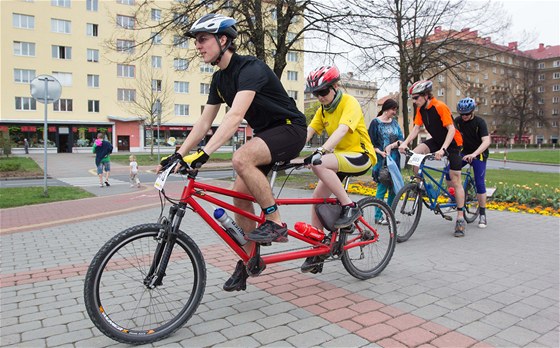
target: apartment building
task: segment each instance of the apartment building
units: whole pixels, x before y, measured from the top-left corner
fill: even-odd
[[[471,62],[466,62],[460,68],[461,80],[449,72],[438,74],[433,80],[434,85],[433,90],[434,96],[447,104],[455,115],[457,102],[462,98],[471,97],[477,102],[476,114],[486,120],[493,143],[557,144],[560,133],[558,125],[560,104],[560,46],[547,46],[540,44],[538,49],[523,51],[518,49],[517,42],[510,42],[507,46],[493,43],[489,37],[479,37],[477,32],[464,28],[461,32],[465,40],[469,40],[476,45],[468,45],[464,54],[476,58]],[[525,113],[531,114],[536,112],[543,119],[539,121],[532,121],[525,125],[521,139],[519,139],[515,125],[507,120],[507,116],[517,112],[512,106],[524,96],[528,97]],[[438,27],[433,36],[442,35],[442,29]]]
[[[44,111],[43,104],[38,103],[30,96],[30,83],[37,75],[53,75],[62,84],[62,95],[58,101],[48,106],[48,145],[60,152],[75,152],[86,151],[98,132],[105,132],[117,151],[144,152],[158,132],[161,136],[156,141],[172,150],[172,144],[180,144],[198,120],[206,100],[214,67],[197,59],[193,43],[186,40],[178,33],[167,32],[159,34],[136,30],[137,23],[154,27],[166,16],[177,16],[170,12],[174,2],[158,0],[146,3],[136,0],[6,0],[0,2],[0,32],[2,52],[0,82],[0,131],[7,132],[17,148],[27,138],[33,148],[42,148]],[[299,108],[303,111],[303,52],[288,52],[287,65],[282,81],[287,91],[296,101]],[[232,139],[231,143],[244,142],[253,133],[244,123]],[[134,45],[147,38],[151,39],[152,47],[143,53]],[[154,121],[154,104],[161,105],[159,133]],[[208,134],[209,138],[223,119],[226,108],[222,107],[213,127]]]

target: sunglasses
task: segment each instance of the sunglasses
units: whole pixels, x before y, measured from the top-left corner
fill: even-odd
[[[412,100],[416,100],[421,96],[418,95],[416,96],[412,96]]]
[[[461,114],[459,115],[463,117],[467,116],[471,116],[472,113],[468,113],[466,114]]]
[[[329,88],[321,90],[312,92],[312,94],[316,97],[320,96],[323,97],[324,97],[330,93],[330,88]]]

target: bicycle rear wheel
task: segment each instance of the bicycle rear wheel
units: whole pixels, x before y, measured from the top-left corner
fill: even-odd
[[[423,203],[422,198],[422,193],[418,188],[418,184],[414,183],[409,183],[396,193],[396,195],[391,207],[394,214],[397,225],[397,242],[404,242],[408,240],[416,230],[421,216]]]
[[[193,315],[202,299],[206,282],[206,271],[203,257],[198,247],[190,237],[180,231],[177,236],[161,284],[150,289],[144,283],[152,265],[156,247],[166,245],[158,236],[163,226],[159,224],[145,224],[132,227],[116,235],[103,246],[95,256],[89,267],[85,280],[84,295],[86,309],[92,321],[103,334],[119,342],[134,344],[142,344],[156,341],[168,336],[178,329]]]
[[[376,198],[368,197],[359,201],[358,204],[362,210],[362,215],[367,224],[376,230],[379,239],[375,242],[361,246],[354,247],[343,252],[342,257],[342,263],[349,274],[359,279],[368,279],[376,276],[383,271],[388,264],[393,254],[395,248],[396,242],[395,234],[396,226],[393,214],[389,206],[384,202]],[[374,236],[373,231],[358,219],[357,223],[358,227],[351,233],[341,233],[340,240],[343,244],[354,239],[358,241],[364,241],[371,240]],[[376,224],[375,219],[376,208],[380,210],[384,219],[387,223],[386,225]]]
[[[473,179],[469,176],[467,176],[465,186],[465,200],[464,213],[464,217],[467,223],[471,223],[475,221],[479,214],[477,194],[476,190],[476,186]]]

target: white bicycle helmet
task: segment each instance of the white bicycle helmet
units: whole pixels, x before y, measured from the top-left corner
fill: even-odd
[[[433,83],[429,80],[422,80],[415,82],[409,89],[409,95],[418,94],[424,94],[432,91]]]
[[[195,38],[196,34],[203,32],[213,34],[223,34],[227,36],[232,39],[235,39],[237,36],[237,31],[234,25],[236,24],[236,20],[230,17],[227,17],[220,14],[206,14],[195,22],[190,29],[186,34],[188,37]]]

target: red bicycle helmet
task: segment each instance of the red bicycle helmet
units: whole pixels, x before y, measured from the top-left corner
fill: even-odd
[[[331,86],[335,83],[340,80],[340,73],[338,69],[334,66],[323,66],[312,71],[308,76],[306,80],[306,92],[313,92],[326,89]]]

